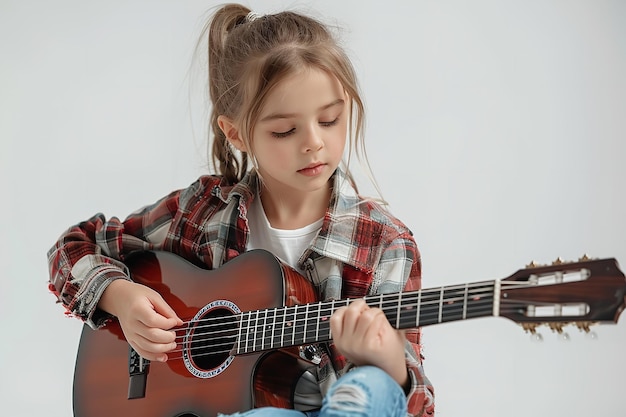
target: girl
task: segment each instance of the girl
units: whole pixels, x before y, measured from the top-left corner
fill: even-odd
[[[99,214],[67,230],[49,252],[50,288],[67,309],[95,329],[117,319],[127,341],[143,359],[165,362],[177,346],[175,329],[184,322],[158,292],[132,280],[124,263],[131,252],[147,250],[168,251],[214,270],[248,250],[264,248],[311,280],[321,301],[417,289],[421,285],[419,252],[408,228],[373,201],[360,198],[346,167],[340,166],[348,140],[348,156],[362,148],[363,109],[352,64],[324,26],[316,20],[290,11],[259,17],[242,5],[225,5],[214,14],[208,26],[210,95],[212,102],[213,161],[220,175],[202,176],[188,188],[176,191],[122,221]],[[310,365],[293,388],[293,410],[262,407],[235,415],[256,416],[418,416],[434,414],[434,391],[422,371],[418,331],[405,332],[392,328],[381,309],[368,307],[362,299],[336,310],[329,321],[333,342],[309,347]]]

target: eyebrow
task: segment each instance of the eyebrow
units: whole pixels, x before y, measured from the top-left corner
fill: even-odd
[[[283,119],[297,117],[297,113],[272,113],[267,116],[263,117],[260,121],[261,122],[278,119]],[[336,99],[336,100],[319,108],[318,111],[322,111],[337,105],[345,103],[343,99]]]

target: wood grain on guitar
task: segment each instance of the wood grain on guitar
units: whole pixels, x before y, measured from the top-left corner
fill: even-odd
[[[292,408],[294,383],[311,363],[299,355],[298,346],[332,340],[328,318],[338,308],[348,304],[350,300],[319,302],[314,288],[306,279],[282,264],[269,252],[254,250],[239,256],[217,270],[203,270],[168,252],[147,252],[136,255],[127,261],[133,279],[158,291],[186,323],[177,330],[178,346],[166,364],[138,360],[124,339],[119,325],[113,321],[101,330],[83,329],[79,346],[74,377],[74,416],[79,417],[131,416],[136,417],[213,417],[220,413],[230,413],[267,405]],[[593,323],[616,323],[625,305],[626,279],[615,259],[584,259],[570,263],[558,262],[544,266],[530,265],[505,279],[365,297],[367,304],[382,309],[393,326],[403,329],[489,316],[502,316],[522,325],[526,331],[534,333],[537,326],[545,324],[557,331],[570,322],[586,332]]]

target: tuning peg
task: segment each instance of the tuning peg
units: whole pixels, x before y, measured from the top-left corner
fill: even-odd
[[[579,322],[576,322],[575,324],[578,329],[585,332],[585,333],[589,333],[590,331],[590,326],[594,324],[594,322],[588,321],[583,321]]]
[[[526,265],[526,268],[535,268],[540,267],[543,265],[536,263],[533,259],[533,261]]]
[[[570,337],[568,333],[563,331],[563,327],[568,323],[548,323],[548,325],[552,331],[557,333],[557,339],[561,341],[569,341]]]
[[[533,334],[537,333],[536,332],[536,328],[541,324],[537,323],[522,323],[522,326],[525,332]]]
[[[586,254],[583,254],[583,256],[579,258],[579,262],[588,261],[592,259]]]
[[[542,342],[543,340],[543,336],[539,333],[537,333],[536,328],[541,324],[539,323],[522,323],[523,328],[526,333],[530,333],[530,338],[532,342]]]
[[[563,333],[563,328],[564,324],[562,323],[548,323],[549,326],[552,331],[561,334],[559,333]]]
[[[585,332],[586,338],[590,340],[596,340],[599,338],[598,337],[595,331],[591,331],[590,326],[594,325],[596,323],[589,321],[583,321],[581,322],[577,322],[575,323],[578,329],[584,332]]]
[[[564,263],[564,262],[562,258],[558,257],[557,259],[552,262],[552,265],[560,265]]]

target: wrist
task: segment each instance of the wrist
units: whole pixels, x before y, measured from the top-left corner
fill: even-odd
[[[132,281],[122,278],[118,278],[110,282],[103,292],[98,303],[97,307],[109,314],[116,316],[118,312],[116,306],[122,297],[121,296],[127,292],[128,285],[133,285]]]

